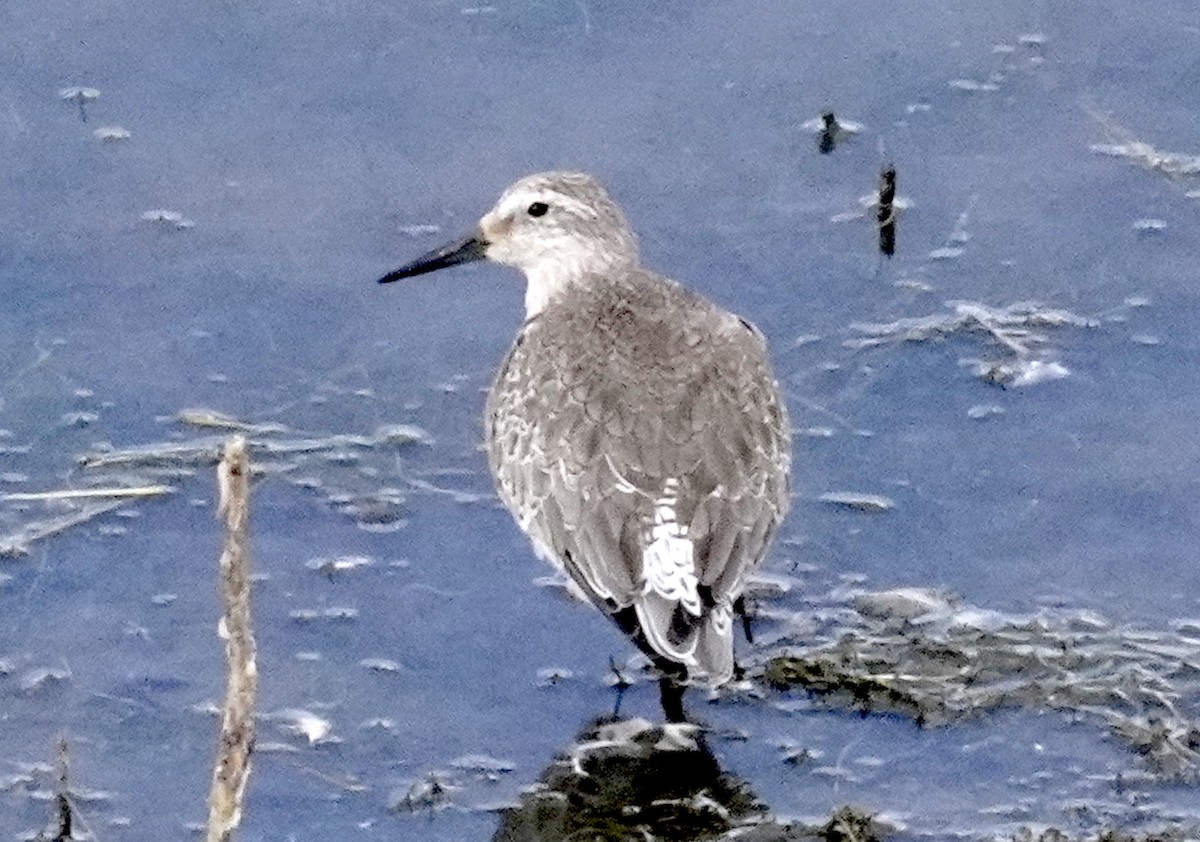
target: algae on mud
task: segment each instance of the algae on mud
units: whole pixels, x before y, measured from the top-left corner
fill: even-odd
[[[1200,723],[1195,700],[1200,697],[1200,641],[1186,633],[1188,629],[1156,631],[1111,625],[1093,612],[1047,612],[1018,617],[964,606],[948,599],[929,599],[928,610],[913,617],[876,614],[873,606],[888,605],[887,594],[859,594],[843,604],[839,620],[814,640],[780,639],[759,659],[758,678],[774,690],[800,689],[827,706],[869,713],[896,713],[912,718],[918,725],[939,726],[1009,708],[1062,711],[1108,728],[1111,735],[1141,758],[1150,773],[1164,781],[1190,783],[1200,780]]]

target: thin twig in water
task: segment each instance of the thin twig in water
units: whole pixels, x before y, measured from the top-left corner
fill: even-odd
[[[160,496],[174,491],[173,486],[161,485],[150,486],[80,489],[70,489],[42,492],[19,492],[0,495],[0,502],[43,501],[82,499],[111,499]]]
[[[1085,111],[1100,125],[1110,143],[1091,145],[1092,151],[1104,155],[1123,158],[1159,174],[1172,181],[1184,178],[1200,178],[1200,155],[1165,152],[1138,138],[1128,129],[1116,121],[1111,115],[1090,107],[1085,107]]]
[[[0,537],[0,557],[21,555],[28,552],[30,544],[42,539],[53,536],[86,522],[100,515],[118,508],[124,504],[124,500],[112,500],[103,502],[88,504],[75,511],[51,519],[27,523],[19,531]]]
[[[274,457],[315,454],[341,450],[368,450],[376,447],[416,443],[428,443],[430,439],[427,433],[419,428],[401,424],[382,426],[371,435],[339,434],[272,439],[268,438],[253,438],[247,445],[248,450],[269,460]],[[186,442],[162,442],[121,450],[86,453],[78,461],[85,468],[196,465],[213,464],[219,460],[222,438],[215,436],[208,436]],[[249,427],[242,432],[265,433],[267,425]]]
[[[187,409],[179,411],[177,418],[180,422],[192,426],[258,434],[280,434],[288,432],[289,428],[285,425],[277,423],[257,423],[244,421],[213,410],[203,409]]]

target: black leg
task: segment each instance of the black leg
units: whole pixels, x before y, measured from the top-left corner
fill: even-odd
[[[642,632],[634,608],[629,607],[619,610],[611,615],[618,625],[633,641],[643,653],[649,657],[659,674],[661,704],[666,721],[672,723],[685,723],[689,721],[684,710],[683,699],[688,674],[685,666],[667,659],[653,649]],[[610,664],[618,679],[617,685],[620,693],[629,685],[610,655]],[[618,708],[621,701],[618,695]]]
[[[739,596],[733,604],[733,609],[736,614],[740,616],[745,637],[748,643],[753,644],[754,642],[750,619],[746,609],[745,596]]]
[[[613,712],[612,716],[614,720],[619,718],[619,713],[625,692],[632,685],[621,670],[616,663],[614,658],[610,655],[610,667],[615,677],[614,686],[616,690],[616,695]]]
[[[684,723],[688,721],[683,704],[685,686],[677,681],[673,676],[665,675],[659,679],[660,686],[661,702],[666,721],[670,723]]]

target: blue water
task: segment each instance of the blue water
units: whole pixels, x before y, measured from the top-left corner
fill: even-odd
[[[832,435],[796,437],[795,504],[768,568],[862,575],[865,587],[946,586],[977,606],[1018,613],[1065,605],[1155,629],[1200,614],[1200,568],[1193,562],[1200,514],[1197,229],[1199,179],[1170,179],[1088,147],[1114,141],[1096,113],[1160,150],[1198,155],[1199,28],[1190,2],[1089,4],[899,2],[865,15],[860,3],[437,2],[353,7],[318,2],[65,4],[15,1],[0,7],[0,447],[1,493],[70,487],[86,481],[74,460],[103,441],[121,448],[193,435],[170,419],[192,406],[314,433],[369,434],[385,422],[420,425],[434,441],[370,456],[370,477],[345,470],[324,484],[405,485],[411,478],[483,499],[413,490],[397,532],[365,532],[316,491],[271,478],[255,486],[254,533],[263,712],[304,708],[330,719],[337,739],[311,745],[266,721],[261,740],[292,746],[257,756],[242,838],[487,839],[496,819],[469,807],[511,801],[612,697],[604,685],[609,655],[623,661],[630,648],[600,616],[530,582],[545,572],[491,494],[480,452],[482,393],[521,319],[522,281],[502,267],[474,266],[383,289],[373,278],[468,228],[517,176],[558,166],[590,170],[608,184],[640,232],[645,261],[750,317],[767,333],[797,428],[828,427]],[[0,660],[0,778],[51,758],[55,734],[70,736],[76,785],[108,794],[83,809],[102,839],[173,838],[203,816],[216,719],[192,707],[221,696],[211,473],[204,469],[166,500],[140,502],[0,561]],[[1064,802],[1112,803],[1116,822],[1154,822],[1097,779],[1142,767],[1097,726],[1021,711],[927,732],[902,719],[701,703],[702,717],[750,738],[716,745],[721,760],[781,816],[818,819],[847,800],[895,816],[913,833],[983,835],[1021,823],[1089,827]],[[1094,320],[1095,328],[1050,328],[1045,353],[1071,371],[1067,378],[1010,391],[983,383],[959,362],[993,350],[979,335],[853,350],[854,324],[941,313],[952,298],[1000,307],[1030,299]],[[472,752],[514,763],[494,784],[463,778],[456,809],[398,817],[387,808],[414,782]],[[869,221],[831,222],[870,192],[887,161],[913,205],[900,220],[897,257],[881,265]],[[27,794],[42,783],[0,788],[0,838],[42,826],[50,805]],[[867,128],[826,157],[800,125],[827,107]],[[780,763],[780,741],[812,746],[859,773],[837,779]],[[886,494],[897,508],[875,517],[818,503],[827,490]],[[1193,789],[1145,784],[1165,818],[1196,797]],[[373,563],[332,578],[307,568],[309,560],[355,554]],[[57,92],[70,84],[99,88],[84,121]],[[628,712],[655,716],[654,691],[641,685],[629,693]],[[58,683],[23,691],[22,679],[43,666],[69,673]],[[934,260],[966,210],[961,257]],[[575,677],[551,689],[536,686],[541,667],[566,667]],[[305,622],[291,612],[342,607],[356,616]],[[995,75],[995,91],[959,91],[949,82]],[[193,228],[142,220],[152,209],[176,210]],[[92,130],[117,124],[129,139],[101,143]],[[0,523],[10,529],[29,513],[8,507]],[[397,662],[383,673],[359,665],[367,657]],[[980,404],[1004,410],[981,421],[967,414]],[[1162,231],[1134,230],[1143,217],[1165,221]],[[95,413],[82,427],[64,414]]]

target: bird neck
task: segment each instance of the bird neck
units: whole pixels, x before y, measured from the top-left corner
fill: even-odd
[[[627,273],[633,265],[633,261],[624,259],[598,263],[594,258],[588,261],[572,262],[559,259],[551,260],[525,267],[524,272],[527,283],[525,301],[526,319],[533,318],[558,299],[583,285],[592,285],[604,283],[606,279]]]

